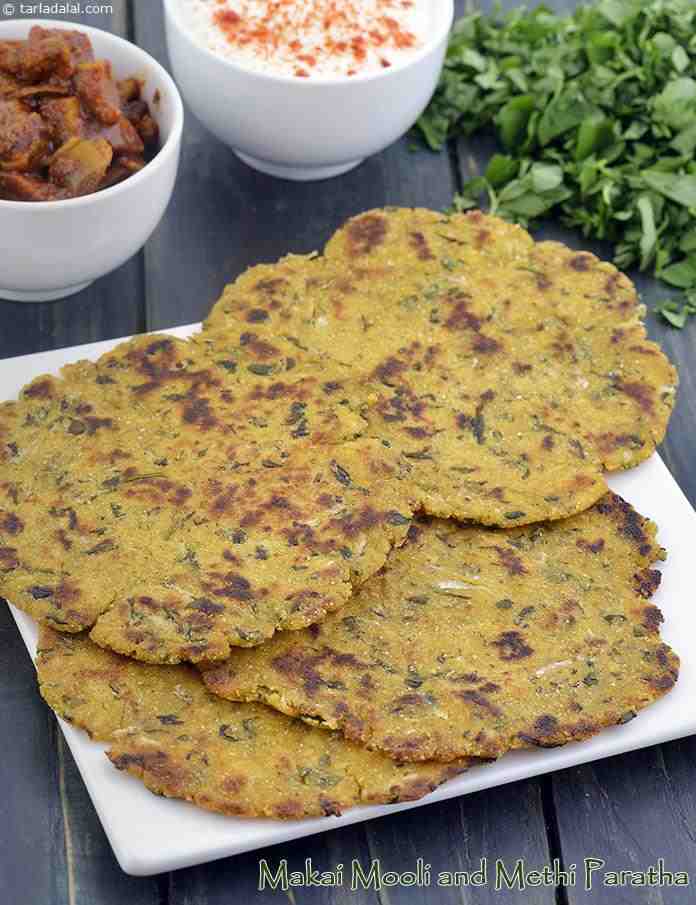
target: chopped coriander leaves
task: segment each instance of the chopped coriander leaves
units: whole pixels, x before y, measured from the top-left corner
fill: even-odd
[[[598,0],[580,6],[572,16],[559,16],[543,6],[487,16],[477,12],[463,16],[454,26],[439,87],[417,126],[430,148],[439,150],[450,137],[472,134],[486,127],[495,129],[502,151],[492,157],[484,174],[467,182],[453,204],[456,210],[480,207],[482,197],[493,214],[524,225],[550,214],[594,239],[613,241],[617,267],[648,269],[669,285],[684,290],[683,299],[660,302],[654,310],[679,329],[696,310],[696,5],[694,0]]]
[[[684,327],[689,316],[696,314],[696,290],[692,289],[685,294],[685,300],[669,299],[658,302],[654,310],[673,326],[680,329]]]

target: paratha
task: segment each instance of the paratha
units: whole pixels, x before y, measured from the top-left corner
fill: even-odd
[[[282,634],[255,650],[235,651],[228,661],[203,672],[210,691],[232,700],[262,701],[288,714],[294,714],[397,759],[446,761],[464,756],[496,757],[515,748],[558,745],[587,738],[605,727],[625,722],[671,689],[678,675],[678,658],[660,638],[661,613],[650,601],[661,574],[650,566],[665,554],[655,541],[655,527],[616,495],[608,494],[590,510],[565,520],[506,530],[462,526],[435,518],[411,527],[407,544],[392,554],[385,569],[365,584],[348,605],[319,625],[292,634]]]
[[[187,342],[148,336],[122,345],[95,363],[69,365],[60,379],[40,377],[24,390],[19,402],[0,405],[0,592],[44,623],[69,632],[95,625],[93,638],[124,653],[155,662],[223,659],[232,645],[259,645],[277,630],[305,627],[345,602],[359,584],[382,566],[389,549],[403,540],[413,511],[506,527],[556,518],[587,508],[605,492],[604,468],[631,467],[647,455],[664,434],[677,376],[660,350],[646,339],[634,290],[614,268],[550,242],[535,245],[525,231],[480,214],[448,217],[428,211],[387,210],[356,217],[330,241],[325,256],[295,256],[250,270],[224,293],[202,335]]]
[[[154,666],[138,663],[95,646],[85,634],[67,635],[43,628],[40,634],[37,665],[41,694],[56,713],[99,740],[110,742],[108,756],[116,767],[137,776],[156,794],[188,800],[203,808],[233,815],[295,819],[308,816],[337,815],[353,805],[415,800],[477,762],[468,760],[453,764],[400,764],[345,740],[337,733],[326,733],[279,714],[261,705],[229,703],[208,693],[195,670],[187,666]]]
[[[204,345],[150,337],[124,344],[98,361],[68,366],[60,379],[41,377],[25,388],[19,401],[0,406],[0,593],[41,622],[63,631],[80,631],[92,626],[95,641],[152,663],[223,659],[232,645],[258,645],[280,628],[294,629],[311,623],[348,600],[354,587],[382,566],[391,546],[403,542],[415,504],[409,489],[408,465],[378,439],[356,439],[363,419],[343,403],[342,384],[335,379],[325,388],[331,372],[259,385],[259,376],[247,370],[241,377],[218,352],[211,356]]]
[[[603,471],[630,468],[648,457],[663,437],[675,397],[676,373],[657,345],[647,340],[635,288],[611,265],[553,242],[535,243],[525,230],[479,212],[445,215],[425,210],[388,209],[369,212],[353,219],[329,241],[324,256],[291,256],[276,264],[252,269],[225,290],[204,326],[211,343],[238,344],[252,317],[258,341],[276,345],[273,367],[282,369],[288,345],[297,361],[317,359],[348,367],[360,384],[351,390],[369,424],[364,435],[386,439],[409,460],[422,505],[429,514],[506,527],[562,517],[587,509],[607,491]]]

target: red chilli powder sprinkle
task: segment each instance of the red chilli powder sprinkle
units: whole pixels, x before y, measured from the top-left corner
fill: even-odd
[[[365,4],[357,0],[271,0],[263,4],[250,2],[235,2],[236,9],[218,9],[213,15],[213,21],[233,47],[248,50],[263,59],[271,60],[279,53],[291,60],[296,77],[310,77],[317,66],[331,60],[347,63],[346,75],[355,75],[371,54],[375,53],[381,67],[387,68],[392,65],[387,55],[389,51],[401,51],[416,47],[418,40],[414,34],[402,27],[394,15],[413,8],[415,0],[373,0],[369,21],[369,27],[365,27]],[[216,0],[222,8],[227,0]]]

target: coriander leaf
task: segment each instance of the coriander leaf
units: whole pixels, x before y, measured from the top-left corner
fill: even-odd
[[[484,176],[464,186],[454,206],[471,208],[483,199],[493,213],[525,225],[551,215],[588,237],[613,242],[615,263],[622,269],[638,265],[684,290],[684,298],[665,307],[668,322],[680,324],[696,312],[696,159],[696,1],[685,0],[589,0],[569,15],[558,15],[542,5],[532,10],[515,5],[508,13],[498,8],[489,16],[476,11],[463,16],[453,28],[442,76],[433,99],[416,126],[430,148],[441,148],[449,138],[495,130],[504,153],[492,156]]]
[[[535,163],[531,168],[530,172],[532,181],[532,186],[536,192],[543,193],[558,188],[561,184],[563,180],[563,172],[560,166],[556,165],[540,163]]]
[[[447,123],[444,119],[439,122],[433,116],[429,117],[422,117],[418,122],[418,126],[427,143],[432,150],[438,150],[445,144],[447,133]]]
[[[692,155],[696,147],[696,119],[694,122],[677,135],[671,142],[671,147],[684,156]]]
[[[625,25],[637,17],[641,7],[641,0],[603,0],[598,5],[599,12],[607,18],[613,25],[621,27]]]
[[[519,144],[526,131],[530,117],[536,106],[535,98],[531,95],[521,95],[509,101],[502,107],[496,119],[502,144],[507,149],[514,150]]]
[[[689,77],[682,77],[668,83],[664,89],[654,100],[654,117],[657,122],[661,122],[675,129],[682,129],[694,124],[696,120],[696,81]]]
[[[592,106],[588,104],[577,90],[569,89],[551,101],[544,111],[538,126],[538,137],[541,145],[547,145],[555,138],[572,129],[581,125],[583,121],[595,112]]]
[[[479,200],[476,198],[470,197],[464,194],[458,193],[454,195],[452,207],[454,211],[459,212],[477,208],[479,204]]]
[[[633,120],[623,134],[623,139],[627,141],[641,139],[649,129],[649,123]]]
[[[545,214],[561,201],[566,199],[570,193],[563,189],[557,189],[552,192],[542,193],[527,192],[502,204],[499,211],[500,215],[517,222],[526,223]]]
[[[649,195],[642,195],[637,202],[637,206],[641,217],[642,229],[642,236],[640,242],[640,251],[641,253],[640,264],[641,271],[645,269],[654,255],[657,238],[657,234],[655,224],[653,207]]]
[[[660,172],[655,170],[646,170],[643,174],[643,179],[646,185],[668,198],[682,205],[689,207],[696,207],[696,175],[684,175]]]
[[[685,71],[689,67],[690,59],[688,54],[683,46],[679,45],[673,49],[671,57],[674,68],[680,73]]]
[[[514,177],[517,173],[520,165],[510,156],[498,154],[494,154],[488,164],[485,174],[486,181],[495,187],[504,184]]]
[[[689,288],[696,285],[696,254],[678,262],[673,264],[661,270],[659,275],[663,281],[679,288]]]
[[[680,250],[684,252],[696,251],[696,226],[693,229],[681,236],[679,243]]]
[[[462,64],[467,65],[481,73],[485,72],[487,67],[487,61],[482,55],[472,48],[466,47],[461,50],[459,57],[459,60]]]
[[[664,303],[658,303],[654,310],[674,327],[681,329],[685,326],[687,319],[687,311],[684,307],[677,311],[674,311],[666,307]]]
[[[585,52],[592,64],[600,64],[608,62],[615,53],[617,46],[616,36],[610,32],[597,32],[588,36]]]
[[[575,161],[583,160],[592,154],[596,154],[600,152],[613,142],[614,138],[613,126],[610,120],[601,114],[597,113],[582,121],[579,128],[575,148]]]

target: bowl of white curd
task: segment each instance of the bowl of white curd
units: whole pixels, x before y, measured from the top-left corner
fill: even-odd
[[[323,179],[343,173],[395,141],[413,125],[433,95],[441,71],[453,17],[453,0],[284,0],[272,3],[261,0],[165,0],[167,41],[173,72],[186,102],[204,125],[250,166],[277,177],[296,180]]]

